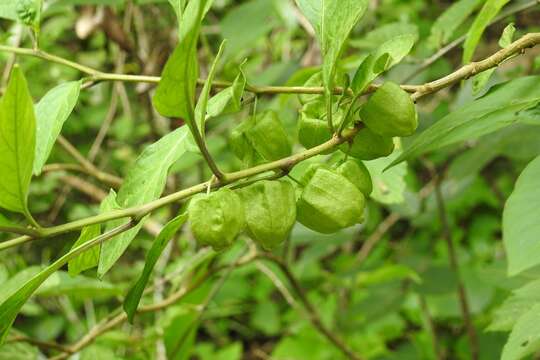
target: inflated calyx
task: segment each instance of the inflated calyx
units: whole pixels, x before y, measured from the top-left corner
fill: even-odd
[[[414,103],[409,94],[402,89],[399,85],[391,82],[386,82],[371,96],[360,112],[361,119],[370,130],[382,136],[389,137],[399,136],[400,137],[409,136],[414,133],[418,125],[417,113]]]
[[[203,246],[210,246],[217,251],[223,250],[229,247],[244,228],[245,224],[244,206],[239,195],[227,188],[223,188],[215,192],[208,194],[200,194],[194,197],[191,201],[188,209],[188,213],[191,229],[197,242]]]
[[[259,163],[277,160],[291,155],[292,147],[282,123],[274,111],[265,111],[249,119],[241,124],[232,131],[230,141],[234,154],[243,161],[246,166],[251,166]]]
[[[375,133],[368,128],[361,128],[350,143],[345,143],[340,146],[340,149],[351,156],[363,160],[372,160],[390,155],[394,149],[394,144],[392,138],[379,135]]]
[[[265,249],[270,250],[276,247],[286,240],[296,220],[296,200],[294,187],[291,183],[284,181],[274,181],[264,180],[255,183],[239,191],[245,207],[246,223],[248,232],[255,242]]]
[[[370,195],[373,189],[372,179],[368,170],[362,162],[350,159],[341,164],[336,168],[336,172],[346,178],[352,183],[367,197]]]
[[[365,205],[365,198],[359,188],[344,176],[333,170],[323,167],[316,169],[305,186],[297,202],[297,218],[300,223],[313,230],[322,233],[333,233],[358,223],[362,222]]]

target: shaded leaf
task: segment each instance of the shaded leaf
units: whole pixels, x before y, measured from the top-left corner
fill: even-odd
[[[154,267],[160,256],[169,242],[185,222],[187,219],[187,213],[183,213],[167,223],[154,241],[152,246],[146,256],[144,269],[141,275],[136,282],[131,288],[125,298],[123,307],[127,314],[131,324],[139,303]]]
[[[35,158],[33,166],[33,171],[34,175],[39,175],[50,154],[57,137],[60,133],[63,125],[71,113],[77,102],[81,85],[81,81],[74,81],[59,85],[48,92],[35,106],[36,122],[36,139]]]
[[[505,205],[503,213],[503,238],[508,260],[508,274],[511,276],[540,264],[540,221],[540,188],[539,184],[540,174],[540,155],[528,165],[518,178],[514,190]]]
[[[28,191],[32,175],[36,137],[36,123],[33,104],[24,75],[18,66],[15,66],[12,71],[10,80],[5,93],[0,102],[0,167],[2,171],[0,178],[0,206],[8,210],[28,215],[27,200]]]
[[[428,42],[432,48],[439,48],[448,43],[454,34],[465,21],[485,0],[460,0],[452,3],[452,5],[439,16],[431,28],[431,33]]]
[[[506,26],[498,43],[503,48],[505,48],[510,45],[513,41],[513,37],[516,30],[514,23],[510,23],[510,24]]]

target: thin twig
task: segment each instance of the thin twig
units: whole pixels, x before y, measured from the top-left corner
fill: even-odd
[[[450,266],[456,277],[457,281],[459,302],[466,330],[472,357],[473,360],[477,360],[479,355],[478,341],[476,331],[472,322],[469,304],[467,299],[466,290],[462,279],[460,275],[458,260],[446,211],[441,189],[441,178],[436,175],[435,192],[436,200],[440,219],[442,227],[442,234],[447,244]]]
[[[290,284],[297,294],[300,300],[308,313],[310,322],[332,343],[345,355],[350,359],[355,360],[361,360],[362,358],[356,354],[345,344],[343,340],[336,335],[335,332],[330,329],[323,323],[314,306],[309,300],[304,290],[286,263],[281,259],[269,253],[260,253],[260,257],[271,261],[278,265],[288,280]]]

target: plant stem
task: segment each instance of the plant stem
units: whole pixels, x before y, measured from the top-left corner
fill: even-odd
[[[456,277],[457,281],[459,301],[469,343],[472,359],[477,360],[479,356],[478,341],[476,331],[472,322],[469,304],[467,299],[466,290],[459,271],[459,265],[450,227],[441,190],[441,180],[436,174],[435,192],[436,200],[440,219],[442,227],[443,236],[447,244],[450,266]]]

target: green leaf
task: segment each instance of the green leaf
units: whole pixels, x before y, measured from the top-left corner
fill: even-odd
[[[327,108],[331,100],[334,84],[334,78],[336,66],[346,41],[354,27],[365,13],[368,1],[364,0],[296,0],[299,7],[315,29],[320,44],[323,61],[323,82],[327,99]]]
[[[157,87],[156,92],[153,98],[153,102],[156,109],[161,115],[168,117],[178,117],[190,121],[194,121],[194,100],[197,81],[199,71],[197,59],[197,44],[202,20],[208,5],[213,0],[202,0],[198,1],[190,1],[186,6],[181,23],[179,35],[178,44],[174,51],[167,61],[161,75],[161,79]]]
[[[59,85],[48,92],[39,102],[35,107],[36,121],[36,139],[35,158],[33,166],[33,172],[36,176],[40,174],[45,163],[61,130],[63,125],[73,110],[77,102],[80,93],[81,81],[74,81]]]
[[[431,29],[431,33],[428,42],[431,47],[437,49],[448,43],[454,34],[465,21],[485,0],[460,0],[455,2],[438,17]]]
[[[11,20],[17,20],[16,8],[17,2],[13,0],[0,0],[0,18],[3,18]]]
[[[513,37],[516,30],[514,23],[510,23],[510,24],[506,26],[504,30],[498,43],[503,48],[505,48],[510,45],[513,41]]]
[[[497,308],[492,316],[492,320],[486,331],[510,331],[520,317],[528,311],[533,306],[540,302],[539,301],[531,298],[523,298],[512,296],[504,301],[501,306]]]
[[[123,209],[144,204],[159,198],[164,189],[169,169],[186,151],[186,144],[190,134],[188,127],[181,127],[163,137],[146,148],[137,159],[135,163],[130,169],[118,193],[117,202]],[[127,248],[142,226],[143,220],[137,226],[119,235],[112,240],[102,245],[98,270],[98,276],[103,276],[114,264]],[[110,229],[117,226],[124,221],[120,220],[111,222],[106,229]]]
[[[129,291],[124,301],[123,307],[127,314],[129,322],[132,323],[136,311],[140,301],[141,297],[155,265],[163,251],[169,242],[185,222],[187,219],[187,212],[184,212],[166,224],[155,240],[145,259],[145,265],[142,274]]]
[[[246,78],[241,67],[240,66],[240,71],[231,86],[221,91],[210,99],[207,106],[207,119],[221,115],[240,111],[242,105],[241,101],[246,85]]]
[[[89,249],[73,259],[68,264],[68,271],[71,276],[77,275],[83,271],[90,269],[98,265],[100,254],[100,247],[94,247]],[[73,249],[95,238],[101,234],[101,224],[95,224],[83,228],[78,239],[72,247]],[[108,195],[102,201],[100,205],[100,213],[103,213],[121,208],[116,201],[117,195],[115,191],[111,189]],[[120,225],[124,220],[119,220],[114,223]]]
[[[0,102],[0,169],[2,169],[2,176],[0,176],[0,206],[8,210],[22,213],[28,216],[27,199],[28,191],[32,175],[32,170],[36,137],[36,123],[33,104],[26,80],[20,68],[16,65],[13,69],[10,80],[5,93]]]
[[[366,57],[357,70],[352,82],[351,87],[355,93],[359,93],[378,76],[400,62],[411,50],[417,38],[414,34],[404,34],[406,35],[401,35],[382,43],[379,47]]]
[[[53,296],[67,295],[79,299],[97,298],[101,299],[120,295],[121,291],[120,288],[110,283],[103,281],[80,275],[74,277],[64,271],[58,271],[50,276],[39,288],[35,293],[36,296],[50,297]]]
[[[473,95],[476,95],[482,91],[485,87],[489,81],[493,73],[495,72],[496,68],[492,68],[478,74],[473,77]]]
[[[217,64],[222,55],[224,46],[226,41],[223,41],[220,46],[217,54],[212,65],[200,95],[195,109],[195,122],[198,128],[203,139],[205,138],[205,125],[207,114],[208,102],[212,85],[215,75]]]
[[[514,190],[505,205],[503,213],[503,238],[508,260],[508,274],[511,276],[540,264],[540,222],[537,220],[540,219],[540,155],[528,165],[518,178]]]
[[[104,234],[90,242],[87,242],[73,249],[36,274],[26,281],[14,292],[8,296],[0,305],[0,346],[2,345],[15,319],[21,308],[35,291],[54,273],[59,270],[71,260],[87,250],[106,240],[110,240],[111,236],[119,232],[123,231],[123,228],[118,228],[106,234]]]
[[[463,141],[473,139],[513,124],[527,118],[527,110],[536,106],[540,100],[540,88],[538,84],[540,76],[531,76],[517,79],[495,86],[485,95],[463,106],[439,120],[433,125],[418,135],[400,157],[395,160],[390,166],[440,148]]]
[[[527,356],[533,354],[540,349],[540,304],[537,304],[519,318],[512,331],[510,334],[509,338],[503,349],[501,360],[516,360],[521,359]]]
[[[100,252],[98,247],[95,247],[80,255],[68,263],[68,267],[69,275],[73,276],[77,275],[83,271],[90,269],[98,265],[99,259],[99,252]],[[83,228],[79,237],[77,241],[74,243],[73,248],[75,248],[84,243],[93,239],[101,234],[101,227],[99,223],[94,225],[88,226]]]
[[[395,159],[400,155],[401,151],[395,151],[390,156],[370,161],[365,161],[364,163],[368,169],[371,175],[373,184],[373,190],[370,197],[379,202],[385,204],[393,204],[402,203],[404,200],[404,194],[406,186],[405,179],[407,171],[407,164],[403,163],[386,171],[383,170]]]
[[[242,55],[246,49],[252,49],[257,41],[265,37],[278,23],[278,15],[275,9],[274,2],[266,0],[251,0],[234,7],[228,11],[219,24],[221,31],[221,35],[228,43],[225,57],[229,58]]]
[[[474,21],[467,34],[467,37],[463,46],[464,50],[463,55],[463,63],[469,63],[472,59],[476,48],[486,28],[494,17],[499,13],[503,6],[507,4],[510,0],[487,0]]]
[[[380,46],[382,44],[396,37],[404,35],[412,35],[416,41],[419,37],[418,26],[414,24],[403,22],[395,22],[380,26],[366,34],[366,35],[359,39],[350,39],[350,46],[362,49],[373,50]]]

